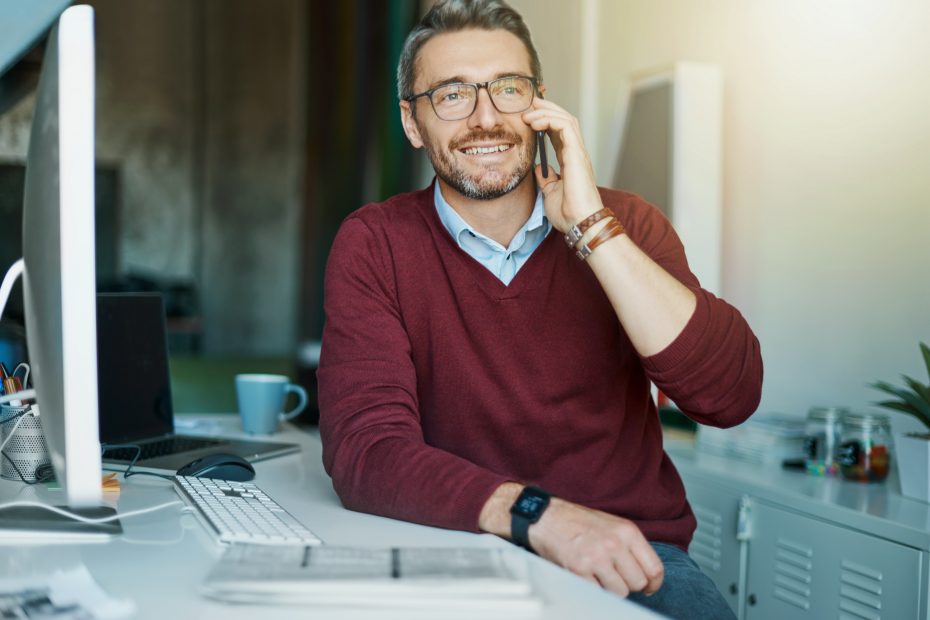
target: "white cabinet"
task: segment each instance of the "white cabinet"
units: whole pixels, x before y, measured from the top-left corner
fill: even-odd
[[[690,555],[714,582],[734,611],[738,610],[740,569],[739,558],[739,545],[736,535],[740,496],[735,492],[719,489],[695,480],[685,480],[688,498],[698,522],[689,550]]]
[[[930,620],[928,612],[930,529],[930,505],[912,501],[880,485],[866,485],[834,479],[816,479],[799,472],[769,471],[726,459],[697,457],[691,449],[668,450],[682,476],[698,523],[689,553],[716,584],[740,620],[826,619],[871,620]]]

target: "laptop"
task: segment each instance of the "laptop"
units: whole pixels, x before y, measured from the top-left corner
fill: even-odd
[[[99,293],[97,297],[99,436],[102,445],[138,445],[142,451],[132,470],[174,474],[178,469],[194,460],[213,453],[232,453],[254,462],[300,451],[297,444],[175,434],[167,349],[165,315],[161,295],[157,293]],[[103,455],[103,462],[121,471],[131,462],[138,451],[133,448],[106,449]]]

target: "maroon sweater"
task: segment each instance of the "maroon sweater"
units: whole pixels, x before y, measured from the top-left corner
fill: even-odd
[[[343,503],[348,508],[441,527],[477,531],[479,512],[492,492],[506,480],[535,484],[562,498],[634,520],[648,539],[687,547],[696,524],[680,478],[663,448],[660,424],[650,391],[650,379],[696,422],[724,427],[741,423],[755,410],[761,394],[762,364],[757,340],[737,310],[702,289],[689,269],[679,238],[661,213],[636,195],[601,189],[603,203],[615,211],[633,241],[657,263],[697,294],[697,309],[680,335],[662,353],[643,359],[637,354],[593,272],[567,248],[554,229],[507,286],[457,246],[437,216],[431,188],[363,207],[344,220],[328,260],[325,289],[326,322],[318,377],[324,464]]]

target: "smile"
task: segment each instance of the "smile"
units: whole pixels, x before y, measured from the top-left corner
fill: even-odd
[[[514,146],[511,144],[501,144],[499,145],[483,147],[484,146],[478,146],[460,149],[461,152],[467,155],[481,155],[492,154],[509,150]]]

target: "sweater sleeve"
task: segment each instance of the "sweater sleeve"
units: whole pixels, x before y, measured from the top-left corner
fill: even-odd
[[[425,444],[418,410],[417,379],[410,344],[398,307],[387,244],[359,217],[350,217],[339,230],[328,260],[324,287],[326,320],[318,376],[321,432],[324,465],[340,498],[347,508],[445,528],[478,531],[478,518],[485,501],[506,478],[482,468],[462,458]]]
[[[718,427],[730,427],[745,421],[757,408],[761,398],[763,367],[759,343],[745,319],[734,307],[701,287],[688,265],[683,245],[669,222],[660,212],[637,197],[636,216],[632,218],[633,229],[631,236],[644,252],[696,295],[696,308],[683,330],[663,351],[642,359],[643,367],[652,381],[686,414],[697,422]]]

